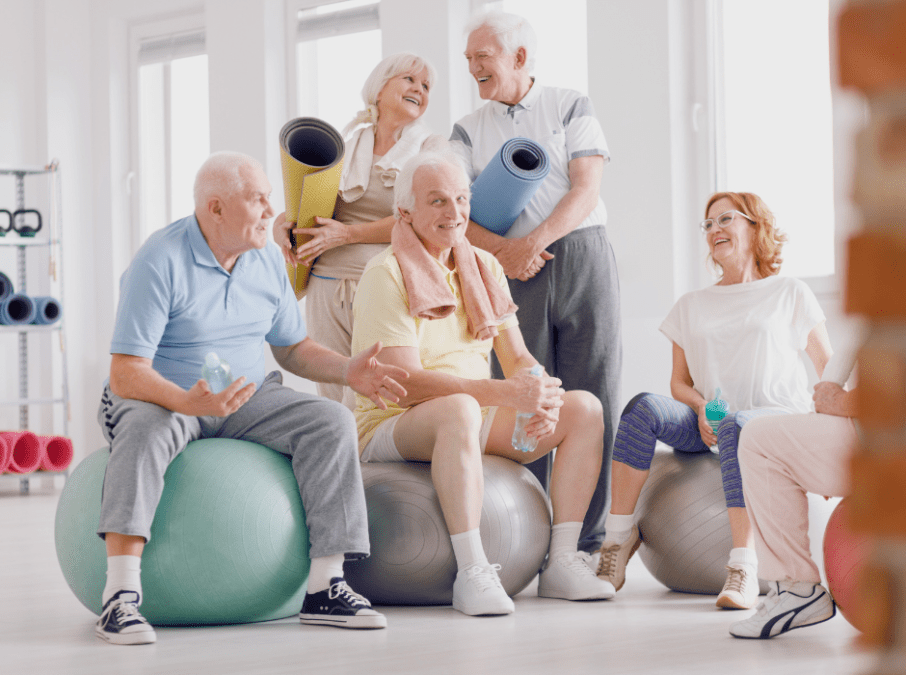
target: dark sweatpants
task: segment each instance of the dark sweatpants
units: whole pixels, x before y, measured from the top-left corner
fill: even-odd
[[[548,373],[561,379],[565,390],[585,390],[597,396],[603,405],[605,426],[603,463],[597,486],[585,518],[580,540],[580,550],[594,551],[604,539],[604,522],[609,506],[610,469],[614,438],[620,412],[622,353],[619,284],[614,256],[603,225],[573,231],[547,248],[554,256],[534,278],[527,281],[508,280],[513,298],[519,308],[517,314],[526,345],[531,353],[545,368]],[[549,455],[528,465],[544,486],[548,487]],[[493,366],[494,376],[502,379],[502,373],[495,359]]]

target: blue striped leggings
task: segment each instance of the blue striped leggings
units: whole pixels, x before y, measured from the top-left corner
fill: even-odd
[[[658,440],[681,452],[705,452],[711,450],[702,440],[698,425],[698,415],[691,407],[672,398],[655,394],[643,393],[634,397],[623,410],[615,438],[613,459],[641,471],[649,470]],[[718,427],[717,436],[722,479],[727,507],[745,507],[737,451],[740,430],[750,420],[760,416],[786,414],[785,410],[773,408],[742,411],[727,414]]]

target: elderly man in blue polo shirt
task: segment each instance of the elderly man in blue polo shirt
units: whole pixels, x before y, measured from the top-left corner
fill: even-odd
[[[282,368],[308,379],[347,385],[384,407],[382,397],[395,402],[406,392],[396,380],[408,376],[404,370],[378,363],[379,343],[349,360],[307,339],[303,322],[278,249],[267,241],[268,220],[275,214],[269,202],[270,184],[259,162],[239,153],[215,153],[201,166],[195,181],[195,213],[153,234],[138,252],[121,280],[121,295],[113,334],[110,378],[102,397],[98,418],[111,448],[104,484],[98,534],[105,539],[108,556],[107,584],[102,596],[103,611],[96,628],[97,636],[117,645],[154,643],[156,634],[137,609],[141,602],[140,559],[161,494],[165,469],[190,441],[208,436],[253,441],[292,457],[310,534],[312,564],[307,593],[300,615],[302,623],[357,628],[383,628],[387,620],[342,581],[344,558],[365,557],[369,552],[366,508],[358,460],[356,427],[351,413],[341,404],[284,387],[279,371],[265,376],[263,346],[266,341]],[[236,381],[217,394],[199,377],[205,355],[213,350],[231,365]]]
[[[622,360],[619,290],[615,258],[604,227],[608,216],[599,195],[603,168],[610,158],[607,144],[588,97],[571,90],[545,86],[532,76],[537,40],[531,26],[521,16],[494,11],[471,20],[465,53],[471,76],[476,80],[481,98],[489,102],[454,125],[451,140],[474,180],[498,153],[503,143],[515,137],[525,137],[542,144],[550,159],[551,171],[504,238],[472,222],[467,235],[472,244],[494,253],[505,270],[527,347],[550,375],[561,379],[565,390],[586,390],[598,396],[604,408],[604,459],[596,490],[582,526],[580,548],[591,553],[602,543],[609,488],[609,469],[618,414]],[[545,485],[548,477],[548,457],[529,466]],[[597,570],[602,578],[608,578],[607,570]]]

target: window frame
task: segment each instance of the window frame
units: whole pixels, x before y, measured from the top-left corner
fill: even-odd
[[[707,59],[708,99],[709,114],[712,121],[711,140],[711,164],[710,181],[712,193],[727,190],[726,128],[722,83],[724,77],[723,60],[723,7],[726,0],[706,0],[707,26]],[[834,267],[830,274],[798,277],[810,287],[824,307],[839,302],[841,295],[839,277],[843,267],[837,243],[846,228],[841,222],[841,217],[835,202],[834,229],[832,235],[834,239]],[[828,18],[829,30],[833,28],[835,5],[833,0],[828,0]],[[711,279],[703,270],[701,279],[703,287]],[[833,89],[832,85],[831,115],[833,115]],[[832,72],[834,64],[831,57],[830,66]]]
[[[131,224],[130,231],[131,235],[130,248],[133,256],[142,243],[142,210],[144,196],[141,189],[142,179],[142,159],[140,129],[139,70],[141,66],[164,62],[165,99],[164,106],[169,109],[169,62],[176,58],[207,54],[204,39],[206,27],[203,12],[147,20],[133,23],[128,27],[129,50],[129,93],[131,152],[131,169],[127,175],[126,190],[130,205]],[[172,187],[169,127],[169,116],[165,110],[165,183],[166,209],[169,213]],[[147,47],[156,42],[153,53],[142,52],[143,45]],[[178,38],[195,37],[187,43]]]

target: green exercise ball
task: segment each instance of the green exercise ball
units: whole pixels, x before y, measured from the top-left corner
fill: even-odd
[[[203,625],[244,623],[285,618],[300,612],[310,568],[308,534],[297,483],[288,456],[253,443],[228,439],[206,439],[193,442],[167,467],[165,486],[142,559],[143,614],[153,625]],[[109,452],[105,447],[85,458],[72,472],[59,499],[55,522],[56,552],[64,577],[79,600],[96,615],[101,613],[101,596],[106,578],[105,542],[97,536],[102,488]]]

